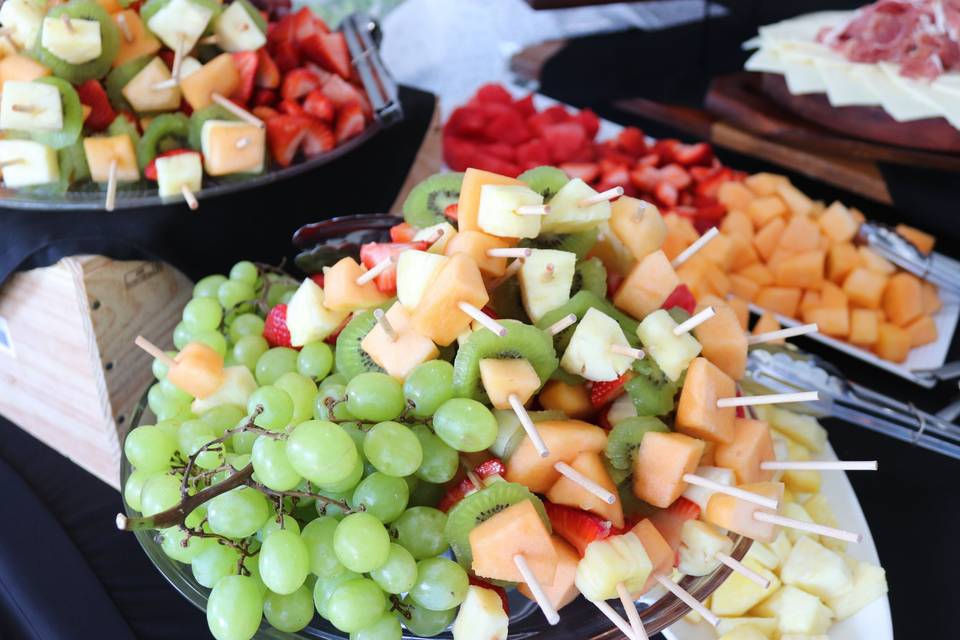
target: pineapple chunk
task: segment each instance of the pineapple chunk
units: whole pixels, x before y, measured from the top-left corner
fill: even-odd
[[[777,631],[777,620],[773,618],[747,617],[722,617],[716,628],[718,634],[726,634],[741,626],[748,626],[760,631],[767,638],[774,638]]]
[[[0,96],[0,129],[6,130],[11,129],[29,131],[58,131],[63,128],[63,112],[59,90],[55,86],[38,82],[6,81],[2,87],[2,96]]]
[[[478,212],[478,224],[481,230],[492,235],[510,238],[533,238],[540,234],[543,215],[522,215],[515,212],[521,206],[543,205],[543,197],[525,186],[507,185],[483,185],[481,189]]]
[[[158,192],[161,197],[177,197],[181,195],[183,186],[192,192],[198,192],[202,187],[202,166],[200,153],[183,153],[175,155],[156,158],[155,163],[158,181]]]
[[[419,230],[413,237],[413,241],[426,241],[432,239],[440,230],[443,234],[427,248],[427,252],[437,254],[443,255],[445,248],[450,240],[457,234],[457,229],[447,222],[442,222]]]
[[[244,122],[220,120],[206,120],[201,130],[201,145],[206,173],[212,176],[217,176],[236,173],[262,173],[265,160],[266,130]]]
[[[466,597],[460,607],[452,628],[453,640],[507,640],[509,618],[505,612],[499,595],[493,590],[471,585],[468,589]]]
[[[746,559],[743,564],[758,573],[770,582],[768,588],[764,589],[739,573],[733,573],[727,579],[712,595],[711,610],[718,615],[727,616],[740,616],[752,609],[776,592],[781,586],[780,580],[771,572],[758,563]]]
[[[400,303],[410,310],[414,309],[419,303],[423,295],[437,274],[448,260],[445,256],[433,253],[415,250],[408,250],[400,254],[397,265],[397,296]]]
[[[818,452],[822,451],[827,438],[826,432],[814,417],[789,411],[772,406],[767,408],[765,419],[769,422],[771,427],[781,432],[789,438],[813,451]]]
[[[191,411],[198,416],[218,406],[227,405],[236,405],[242,407],[246,407],[250,397],[257,389],[258,385],[251,371],[244,365],[226,367],[223,371],[224,379],[219,388],[212,394],[204,398],[196,398],[191,405]]]
[[[111,164],[116,163],[116,178],[118,182],[134,182],[139,180],[139,170],[133,142],[130,136],[126,134],[105,137],[101,136],[88,137],[83,140],[84,149],[92,180],[99,183],[108,183]]]
[[[437,357],[439,353],[434,343],[428,338],[415,331],[410,324],[410,316],[400,303],[394,303],[384,316],[397,335],[393,341],[379,322],[361,341],[361,348],[390,375],[400,380],[404,379],[415,366]]]
[[[751,614],[763,617],[775,617],[778,621],[778,628],[781,634],[791,633],[813,635],[824,633],[830,627],[832,611],[815,596],[788,584],[752,609]]]
[[[612,203],[612,214],[609,224],[619,240],[625,245],[635,259],[641,259],[662,247],[668,231],[665,223],[657,207],[651,203],[625,196]]]
[[[605,201],[585,207],[578,206],[581,200],[596,195],[596,191],[579,178],[574,178],[567,182],[554,196],[549,203],[551,211],[542,222],[542,233],[570,233],[588,230],[609,219],[611,215],[611,206],[609,202]]]
[[[509,399],[510,395],[516,395],[522,404],[526,403],[541,386],[540,378],[528,360],[522,359],[481,359],[479,365],[482,384],[490,399],[491,404],[497,409],[507,409],[511,407]]]
[[[590,252],[589,256],[599,258],[609,272],[624,274],[629,272],[635,261],[630,249],[624,244],[613,230],[608,222],[598,224],[598,240]]]
[[[781,529],[774,540],[769,544],[770,548],[778,557],[781,564],[786,561],[792,548],[792,544],[783,529]]]
[[[841,556],[808,537],[798,539],[780,572],[780,577],[784,583],[798,587],[819,597],[825,601],[843,595],[853,587],[853,572]]]
[[[732,470],[713,466],[703,465],[698,467],[695,473],[700,477],[729,486],[736,485],[735,476]],[[705,510],[710,498],[715,492],[711,489],[691,484],[683,492],[682,496],[695,503],[700,507],[701,511]],[[623,395],[630,402],[630,406],[633,407],[628,395]],[[610,416],[611,410],[608,414],[608,421],[610,421]],[[637,415],[635,409],[633,415]],[[611,425],[615,425],[611,420]]]
[[[772,571],[777,569],[781,563],[781,559],[771,547],[761,542],[754,541],[745,557],[756,562]]]
[[[68,23],[60,18],[45,17],[43,21],[41,35],[41,45],[54,55],[67,63],[78,65],[94,60],[102,54],[102,45],[99,21],[93,20],[70,18]]]
[[[758,629],[750,625],[742,625],[721,636],[718,640],[767,640],[768,636]]]
[[[592,381],[608,381],[615,380],[629,368],[632,362],[632,358],[610,351],[613,345],[629,346],[621,328],[616,321],[595,308],[589,308],[576,326],[574,333],[561,360],[561,365],[565,371]]]
[[[286,323],[291,337],[291,345],[297,347],[302,346],[308,343],[325,339],[339,327],[349,314],[345,311],[328,309],[324,304],[324,291],[313,280],[306,278],[290,300],[287,307]]]
[[[178,109],[181,101],[181,94],[178,86],[157,89],[153,86],[171,79],[171,74],[165,63],[159,57],[155,57],[126,84],[121,91],[123,95],[137,113],[164,111],[170,111]]]
[[[819,493],[806,500],[803,504],[804,507],[816,523],[835,528],[839,527],[839,523],[832,509],[823,495]],[[848,544],[844,541],[824,536],[820,539],[822,545],[834,551],[841,552],[846,550]]]
[[[803,506],[793,501],[785,501],[781,511],[781,515],[805,522],[814,523],[813,519]],[[793,546],[803,537],[810,537],[816,540],[820,540],[818,535],[792,528],[784,528],[785,533]]]
[[[733,541],[714,526],[699,520],[689,520],[684,522],[681,531],[681,545],[679,549],[679,569],[684,575],[699,576],[707,575],[717,568],[720,562],[716,557],[717,553],[729,554],[733,548]]]
[[[840,621],[848,618],[873,601],[885,595],[888,590],[884,569],[871,563],[847,557],[847,561],[854,566],[852,588],[844,594],[828,599],[827,604],[832,610],[835,617]]]
[[[677,381],[693,359],[701,353],[701,345],[689,331],[679,336],[674,335],[673,330],[678,326],[666,310],[660,309],[648,315],[638,326],[636,333],[646,350],[665,374],[673,381]]]
[[[266,42],[266,36],[258,27],[242,3],[234,2],[227,7],[216,19],[214,25],[214,33],[217,37],[217,44],[224,50],[228,52],[253,51],[262,47]]]
[[[547,313],[563,305],[569,300],[575,272],[576,254],[557,250],[533,250],[531,255],[525,260],[518,274],[523,305],[532,322],[537,322]]]
[[[192,50],[205,30],[213,15],[213,11],[207,7],[188,0],[172,0],[151,17],[147,24],[150,31],[158,37],[169,48],[176,51],[178,46],[182,46],[185,52]]]
[[[22,140],[0,140],[0,163],[15,162],[6,166],[2,169],[3,180],[7,188],[13,188],[57,182],[59,178],[59,171],[57,153],[52,148],[37,142]]]
[[[27,0],[5,0],[0,6],[0,22],[4,29],[8,29],[10,37],[20,50],[28,50],[33,49],[40,31],[46,9],[41,4]]]
[[[623,582],[630,590],[639,590],[646,582],[652,570],[652,564],[640,540],[633,532],[628,533],[589,543],[582,559],[578,565],[575,582],[578,589],[588,600],[596,602],[617,597],[617,584]]]
[[[811,635],[803,634],[784,634],[780,636],[780,640],[829,640],[828,636],[824,634]]]
[[[185,56],[181,63],[180,72],[180,79],[182,80],[202,68],[203,64],[197,59],[190,56]]]

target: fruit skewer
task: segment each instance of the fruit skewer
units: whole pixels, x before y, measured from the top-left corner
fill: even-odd
[[[792,403],[807,402],[818,401],[819,395],[817,391],[807,391],[801,392],[747,396],[721,398],[716,401],[717,408],[725,408],[749,406]]]
[[[116,159],[112,159],[109,166],[105,202],[105,207],[106,211],[113,211],[115,208],[117,184],[118,180],[118,162]]]
[[[718,227],[712,227],[674,258],[670,263],[673,268],[677,269],[692,257],[696,253],[704,247],[714,238],[720,233]]]
[[[265,128],[265,124],[262,120],[246,110],[238,106],[233,102],[217,92],[210,95],[212,101],[222,107],[241,120],[260,129]]]
[[[763,470],[778,471],[790,470],[811,471],[839,470],[844,471],[878,471],[878,462],[874,460],[872,461],[762,461],[759,467]]]
[[[580,200],[577,204],[579,207],[584,208],[590,207],[597,204],[614,200],[620,197],[624,194],[624,188],[619,186],[611,188],[599,193],[587,197]]]
[[[559,615],[547,596],[535,574],[531,570],[523,554],[517,554],[512,557],[514,563],[524,579],[524,583],[527,584],[534,596],[536,602],[551,626],[558,624],[559,620]]]
[[[673,328],[672,332],[674,336],[681,336],[690,332],[698,326],[716,316],[716,311],[712,306],[708,306],[685,321]]]
[[[803,325],[752,335],[747,337],[747,344],[751,346],[804,335],[817,332],[819,329],[817,323],[809,323]]]

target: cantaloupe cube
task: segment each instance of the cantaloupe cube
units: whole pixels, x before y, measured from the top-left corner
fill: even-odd
[[[644,435],[635,457],[633,467],[633,491],[637,497],[654,506],[665,508],[671,505],[686,489],[687,483],[682,479],[685,474],[692,474],[699,464],[705,443],[701,440],[678,433],[650,432]]]
[[[821,235],[817,222],[806,216],[793,216],[786,225],[779,239],[779,247],[793,253],[797,253],[815,250],[819,248]]]
[[[574,600],[579,595],[579,591],[576,587],[575,582],[576,572],[580,557],[576,550],[568,543],[557,535],[551,535],[551,541],[557,555],[557,567],[553,582],[550,586],[541,585],[548,599],[555,609],[559,610]],[[517,587],[518,591],[530,600],[534,600],[534,596],[526,583],[520,583]]]
[[[750,217],[744,211],[748,203],[738,207],[727,205],[728,211],[721,224],[720,229],[726,235],[732,237],[739,237],[749,241],[753,238],[754,230],[753,223]],[[748,193],[750,192],[740,183],[730,181],[723,184],[720,189],[720,194],[727,185],[734,185],[734,189],[741,189]],[[750,199],[754,196],[749,195]]]
[[[199,69],[181,79],[180,87],[184,98],[195,111],[210,105],[213,101],[212,94],[218,94],[224,97],[228,97],[236,90],[240,83],[240,75],[232,55],[228,53],[222,53],[205,64]]]
[[[874,347],[877,354],[881,358],[895,362],[902,362],[906,360],[911,348],[912,340],[911,334],[906,330],[893,324],[884,322],[879,325],[877,342]]]
[[[13,54],[0,59],[0,87],[5,83],[9,81],[31,82],[34,80],[51,75],[51,69],[27,56],[19,54]]]
[[[202,399],[211,395],[218,390],[224,380],[224,359],[215,350],[205,344],[198,342],[192,342],[184,346],[174,359],[177,364],[168,370],[166,379],[178,388],[192,396]]]
[[[760,286],[754,281],[747,277],[737,273],[733,273],[728,276],[731,287],[731,293],[741,299],[748,301],[753,301],[760,290]]]
[[[849,300],[847,296],[841,288],[835,284],[829,281],[824,281],[821,285],[819,290],[820,296],[820,302],[821,306],[831,308],[847,308],[849,305]]]
[[[695,241],[700,236],[688,218],[679,216],[674,213],[667,213],[663,218],[668,230],[668,233],[661,248],[668,259],[672,260]]]
[[[352,311],[377,307],[388,301],[389,297],[380,292],[373,281],[360,285],[355,282],[366,270],[352,258],[348,257],[340,260],[334,266],[324,270],[324,305],[329,309],[337,311]]]
[[[753,239],[753,243],[756,250],[760,257],[764,260],[769,260],[778,246],[780,238],[787,224],[782,217],[775,217],[765,224],[759,227]]]
[[[749,327],[750,310],[748,301],[735,295],[732,295],[727,298],[727,304],[734,312],[743,331],[747,331]]]
[[[201,143],[205,172],[210,175],[217,176],[238,173],[258,173],[262,171],[265,160],[266,138],[266,130],[246,122],[210,119],[204,122],[201,131]]]
[[[929,254],[933,250],[935,243],[935,237],[916,228],[903,224],[898,224],[895,228],[896,232],[912,243],[922,254]]]
[[[764,172],[761,173],[753,174],[744,179],[744,183],[752,192],[758,196],[769,196],[777,193],[779,186],[790,181],[785,176]]]
[[[893,275],[888,281],[883,296],[883,307],[887,317],[892,323],[902,327],[908,324],[921,315],[923,311],[923,298],[921,281],[911,274],[904,272]]]
[[[728,181],[721,184],[717,192],[717,199],[722,204],[730,211],[737,210],[743,211],[756,196],[744,183],[736,181]]]
[[[765,421],[737,418],[734,424],[734,436],[732,442],[717,444],[714,455],[717,466],[733,469],[739,484],[769,481],[773,478],[773,472],[761,469],[761,462],[776,460],[769,426]]]
[[[484,185],[523,185],[523,183],[513,178],[473,168],[468,168],[465,173],[460,192],[457,209],[458,223],[458,228],[460,232],[471,230],[479,231],[478,218],[481,190]]]
[[[731,271],[739,271],[761,260],[752,242],[752,237],[736,236],[729,236],[732,247],[731,251],[732,255],[730,267]]]
[[[911,348],[915,348],[921,346],[931,343],[937,340],[938,332],[936,324],[932,317],[928,315],[922,315],[906,326],[905,329],[911,336]]]
[[[771,270],[775,274],[778,266],[786,260],[796,255],[796,253],[778,246],[766,260],[766,264]]]
[[[834,243],[850,243],[858,232],[859,224],[842,203],[836,201],[829,206],[818,219],[818,224],[825,235]]]
[[[653,568],[647,584],[638,592],[633,589],[633,594],[637,597],[648,591],[655,581],[654,576],[659,575],[669,574],[675,564],[675,552],[670,545],[649,518],[644,518],[633,527],[631,531],[642,543]]]
[[[771,511],[752,503],[722,493],[714,493],[710,498],[706,509],[702,515],[702,519],[717,526],[765,543],[772,542],[776,537],[779,527],[753,518],[755,512],[762,511]],[[784,485],[778,482],[764,482],[739,485],[740,489],[780,501],[783,497]]]
[[[828,251],[827,258],[827,277],[833,282],[837,284],[841,284],[847,275],[854,269],[861,265],[861,260],[860,255],[856,247],[850,243],[839,243],[831,246]]]
[[[803,292],[803,294],[799,306],[799,316],[806,322],[813,322],[808,318],[811,312],[821,307],[821,295],[819,291],[811,289]]]
[[[429,337],[441,346],[449,345],[465,330],[470,326],[472,318],[459,309],[459,302],[465,302],[481,309],[489,299],[480,271],[473,259],[464,254],[455,254],[450,258],[437,275],[433,283],[424,294],[413,316],[413,326],[419,332]]]
[[[843,289],[851,303],[858,306],[873,309],[880,308],[888,278],[884,275],[863,267],[857,267],[844,280]]]
[[[801,297],[801,290],[796,288],[770,286],[761,288],[754,302],[760,307],[788,317],[796,317]]]
[[[848,309],[844,307],[822,307],[813,309],[804,314],[804,319],[810,322],[818,325],[819,332],[829,336],[845,338],[850,334],[850,315]]]
[[[691,362],[681,393],[676,415],[675,428],[679,432],[713,442],[732,442],[734,433],[735,408],[717,408],[717,400],[736,396],[735,382],[720,369],[704,357],[698,357]]]
[[[755,229],[760,229],[768,224],[775,219],[785,217],[788,211],[786,205],[780,197],[775,195],[771,195],[755,198],[748,206],[746,212],[750,217]]]
[[[550,535],[531,500],[524,500],[499,512],[470,531],[469,540],[473,556],[472,570],[479,577],[512,582],[522,582],[523,578],[514,560],[514,555],[522,555],[536,578],[542,585],[552,585],[557,569],[558,557]]]
[[[600,259],[609,273],[624,275],[628,272],[635,262],[632,254],[627,247],[612,230],[607,223],[602,223],[597,227],[598,239],[586,256],[587,259],[594,257]]]
[[[699,255],[717,266],[724,271],[730,271],[733,260],[733,245],[729,237],[721,232],[715,236],[705,245],[698,251]]]
[[[395,340],[389,336],[382,325],[378,323],[361,341],[361,348],[380,366],[390,375],[399,380],[405,379],[412,369],[422,363],[437,357],[439,353],[433,342],[428,338],[418,333],[411,327],[409,314],[400,303],[396,302],[384,315],[396,335]],[[483,371],[483,361],[481,361],[481,374]]]
[[[554,467],[558,461],[570,462],[585,451],[600,452],[604,450],[607,442],[607,434],[603,429],[585,422],[574,420],[551,420],[536,422],[537,429],[549,451],[549,456],[542,458],[531,440],[525,437],[515,451],[505,462],[505,479],[511,482],[517,482],[538,493],[544,493],[558,481],[560,474]]]
[[[877,343],[880,319],[876,311],[868,309],[852,309],[850,312],[850,328],[848,339],[852,344],[863,346],[870,346]]]
[[[83,145],[92,180],[99,183],[108,183],[111,163],[116,162],[116,178],[118,182],[134,182],[139,180],[140,175],[133,143],[129,135],[124,134],[106,137],[97,136],[84,138]]]
[[[940,299],[936,286],[929,282],[923,280],[922,284],[923,302],[923,309],[925,314],[932,315],[938,312],[942,307],[942,302]]]
[[[751,332],[753,336],[780,330],[782,326],[773,314],[765,311],[756,322]],[[785,340],[781,338],[770,341],[769,344],[783,344]]]
[[[560,380],[550,380],[543,388],[538,396],[539,403],[544,410],[552,410],[561,411],[569,417],[576,419],[585,419],[592,415],[594,411],[588,392],[584,384],[569,384]]]
[[[863,266],[870,270],[883,275],[891,275],[897,271],[896,266],[888,260],[866,246],[859,246],[858,251],[860,255]]]
[[[139,57],[153,55],[161,49],[161,42],[146,28],[137,12],[131,9],[126,9],[112,15],[113,20],[117,25],[121,35],[119,39],[119,49],[116,56],[111,63],[114,68]]]
[[[481,380],[493,406],[498,409],[506,409],[512,407],[508,398],[512,395],[517,396],[521,403],[525,404],[541,386],[541,382],[536,372],[528,360],[521,358],[513,359],[482,359],[479,364]]]
[[[731,286],[728,278],[725,272],[718,266],[711,262],[706,261],[703,273],[706,283],[716,296],[724,299],[730,292]]]
[[[682,283],[686,285],[696,299],[700,299],[706,296],[724,296],[730,287],[729,280],[720,268],[700,255],[694,255],[677,269],[677,275]]]
[[[624,519],[622,503],[618,498],[612,505],[602,500],[579,484],[563,476],[547,491],[546,496],[553,503],[569,506],[591,512],[612,523],[614,527],[623,528]],[[617,496],[617,488],[606,469],[600,453],[594,452],[583,452],[568,463],[571,467],[614,495]]]
[[[657,207],[651,203],[627,196],[623,196],[612,203],[609,225],[620,241],[627,247],[634,258],[638,260],[661,248],[667,236],[668,229]]]
[[[807,288],[816,288],[820,286],[823,280],[824,274],[825,252],[818,250],[812,250],[795,254],[779,262],[773,269],[776,284],[780,286]]]
[[[659,308],[676,287],[680,284],[680,280],[663,251],[658,250],[650,254],[638,262],[629,273],[614,297],[613,302],[619,308],[639,319]]]
[[[695,328],[693,332],[697,340],[702,346],[701,354],[724,372],[728,376],[736,381],[742,378],[745,370],[747,354],[747,341],[743,326],[732,308],[721,301],[717,301],[712,304],[715,311],[715,316]],[[702,303],[697,308],[698,312],[709,305]]]
[[[448,256],[458,253],[463,253],[472,257],[483,274],[492,277],[498,277],[504,274],[508,260],[504,257],[489,257],[486,252],[491,249],[498,249],[510,247],[512,243],[507,240],[478,231],[469,230],[457,233],[453,238],[448,241],[443,253]]]
[[[760,263],[755,263],[739,270],[738,274],[751,280],[762,287],[774,284],[774,277],[773,273],[767,266]]]
[[[787,181],[777,184],[777,193],[783,200],[792,214],[795,216],[808,216],[813,211],[814,205],[811,199]]]

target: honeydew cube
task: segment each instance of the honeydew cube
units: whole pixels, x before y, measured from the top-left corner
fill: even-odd
[[[189,0],[172,0],[148,20],[147,25],[151,32],[157,36],[169,48],[176,51],[178,46],[182,46],[184,52],[192,50],[205,30],[213,15],[213,11],[207,7]]]
[[[180,70],[180,79],[182,80],[202,68],[204,64],[195,58],[190,56],[187,56],[182,59]]]
[[[775,525],[755,519],[754,514],[758,512],[770,512],[770,510],[725,494],[715,493],[709,500],[707,508],[702,515],[702,519],[717,526],[766,543],[774,541],[779,530]],[[741,489],[780,501],[785,487],[781,483],[765,482],[741,485]]]
[[[481,230],[492,235],[510,238],[533,238],[540,234],[543,215],[523,215],[516,213],[518,208],[524,206],[535,206],[543,204],[543,196],[525,186],[503,185],[483,185],[481,189],[478,212],[478,224]]]
[[[290,300],[287,306],[286,324],[291,336],[291,345],[297,347],[302,346],[308,343],[325,339],[339,327],[349,314],[343,310],[331,310],[325,306],[325,291],[312,280],[307,278],[302,283]]]
[[[433,242],[427,249],[427,253],[443,254],[448,243],[457,233],[457,229],[447,222],[442,222],[419,230],[413,237],[413,241],[426,241],[431,239],[436,235],[438,231],[442,232],[438,239]]]
[[[678,325],[666,310],[660,309],[650,314],[638,325],[637,335],[649,355],[672,381],[676,381],[688,367],[691,361],[700,354],[701,344],[688,332],[678,336],[674,335],[673,331]]]
[[[0,6],[0,22],[4,29],[8,29],[10,37],[20,49],[32,49],[37,39],[44,19],[45,9],[41,4],[27,0],[5,0]]]
[[[2,172],[3,180],[7,188],[15,188],[57,182],[59,178],[59,171],[57,153],[52,148],[37,142],[22,140],[0,140],[0,163],[12,163],[3,167]]]
[[[219,388],[212,394],[202,399],[198,398],[194,400],[191,406],[191,411],[198,416],[218,406],[225,405],[235,405],[245,409],[252,394],[257,389],[258,385],[251,371],[243,365],[227,367],[223,370],[224,379]]]
[[[711,610],[718,615],[735,616],[741,616],[769,597],[780,588],[781,583],[777,576],[757,563],[747,560],[744,565],[756,572],[769,581],[769,586],[765,589],[739,573],[733,573],[727,579],[713,594],[711,601]]]
[[[778,629],[781,634],[802,634],[813,635],[825,633],[831,624],[832,611],[820,601],[818,597],[793,586],[788,585],[783,587],[753,609],[751,614],[765,617],[775,617],[778,621]]]
[[[240,75],[233,57],[228,53],[222,53],[185,77],[181,77],[180,88],[186,100],[195,111],[203,108],[213,103],[213,95],[218,94],[225,97],[231,96],[240,84]]]
[[[397,265],[397,296],[400,303],[408,309],[415,309],[429,286],[448,260],[444,255],[416,250],[408,250],[400,254]]]
[[[777,622],[775,618],[745,617],[721,617],[720,621],[716,628],[718,634],[728,634],[737,628],[745,626],[753,628],[762,633],[764,637],[770,639],[774,638],[777,631]]]
[[[735,483],[735,476],[732,470],[714,466],[700,465],[695,472],[697,476],[732,487]],[[712,489],[695,485],[688,485],[681,495],[699,506],[701,511],[705,510],[710,497],[715,493]]]
[[[816,452],[822,451],[827,439],[826,431],[814,417],[789,411],[772,406],[767,408],[766,419],[772,428],[782,433],[792,440]]]
[[[839,620],[843,620],[853,615],[869,603],[885,595],[888,590],[884,569],[871,563],[847,557],[848,566],[852,566],[853,576],[851,589],[840,595],[828,598],[827,605],[832,609],[834,616]]]
[[[531,255],[526,258],[518,274],[522,300],[525,310],[532,321],[537,322],[547,313],[569,302],[577,257],[575,253],[553,250],[533,250]]]
[[[265,129],[243,122],[220,120],[207,120],[201,130],[201,146],[206,174],[217,176],[238,173],[259,173],[264,169],[266,137]]]
[[[578,323],[560,363],[562,368],[569,373],[581,376],[588,380],[597,381],[608,381],[615,380],[629,368],[632,361],[630,357],[615,353],[611,349],[612,345],[630,346],[619,324],[612,318],[595,308],[590,308]]]
[[[412,369],[422,363],[436,358],[439,354],[435,345],[430,339],[415,331],[411,325],[410,316],[399,302],[392,305],[384,316],[396,335],[395,339],[390,337],[382,325],[378,323],[361,341],[361,348],[380,366],[390,375],[399,380],[405,379]]]
[[[640,584],[644,583],[650,575],[653,565],[638,537],[631,532],[592,542],[588,545],[578,566],[575,583],[580,592],[589,600],[596,602],[617,597],[617,584],[630,582]]]
[[[262,47],[266,42],[266,36],[259,28],[243,4],[239,2],[234,2],[227,7],[216,19],[214,23],[214,33],[217,37],[217,43],[219,47],[228,52],[253,51]]]
[[[720,562],[716,557],[717,553],[729,554],[733,548],[733,541],[714,526],[699,520],[688,520],[683,523],[681,530],[681,545],[679,549],[679,562],[678,567],[682,574],[694,576],[702,576],[710,573],[717,568]]]
[[[0,99],[0,129],[6,130],[10,129],[28,131],[60,131],[63,127],[63,114],[60,92],[55,86],[36,82],[8,81],[3,84]]]
[[[71,64],[78,65],[94,60],[102,54],[102,45],[99,21],[94,20],[70,18],[68,22],[60,18],[46,17],[43,21],[41,36],[41,44],[55,56]]]
[[[111,64],[115,68],[134,59],[155,54],[161,49],[161,43],[154,35],[147,30],[137,11],[130,9],[126,9],[113,14],[112,18],[120,31],[119,46],[118,52]],[[126,38],[129,33],[129,40]]]
[[[579,178],[574,178],[565,184],[554,196],[549,202],[550,212],[542,221],[541,231],[547,233],[570,233],[588,230],[611,218],[611,205],[609,201],[605,201],[585,207],[578,206],[581,201],[599,193]]]
[[[155,163],[158,180],[158,192],[161,197],[181,196],[183,186],[192,192],[198,192],[202,187],[202,177],[203,173],[200,153],[183,153],[175,155],[156,158]]]
[[[134,182],[139,180],[139,171],[133,142],[128,134],[106,137],[89,137],[84,139],[84,149],[92,180],[99,183],[108,183],[111,165],[116,161],[116,178],[118,182]]]
[[[171,74],[165,63],[159,57],[155,57],[124,86],[121,92],[134,110],[140,113],[147,112],[170,111],[178,109],[181,101],[181,93],[178,86],[158,89],[153,86],[171,79]]]
[[[526,359],[481,359],[479,365],[481,380],[492,405],[498,409],[507,409],[511,407],[509,399],[510,395],[516,395],[522,404],[526,403],[541,386],[540,378],[532,366]]]
[[[780,576],[784,584],[793,585],[817,596],[825,601],[841,596],[853,587],[853,571],[847,564],[841,555],[825,547],[809,537],[805,537],[798,540],[792,549],[780,572]]]
[[[507,640],[509,618],[505,612],[499,595],[493,590],[471,585],[468,589],[466,597],[460,606],[452,628],[453,637],[457,640]]]

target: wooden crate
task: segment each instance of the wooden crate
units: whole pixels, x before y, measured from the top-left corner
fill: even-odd
[[[137,261],[116,261],[100,256],[76,256],[62,259],[53,266],[14,274],[0,290],[0,413],[16,424],[112,486],[119,488],[119,468],[122,438],[128,428],[132,412],[152,379],[150,356],[132,346],[135,335],[142,334],[159,345],[170,348],[173,327],[179,322],[182,308],[192,295],[192,284],[184,275],[165,263]]]

